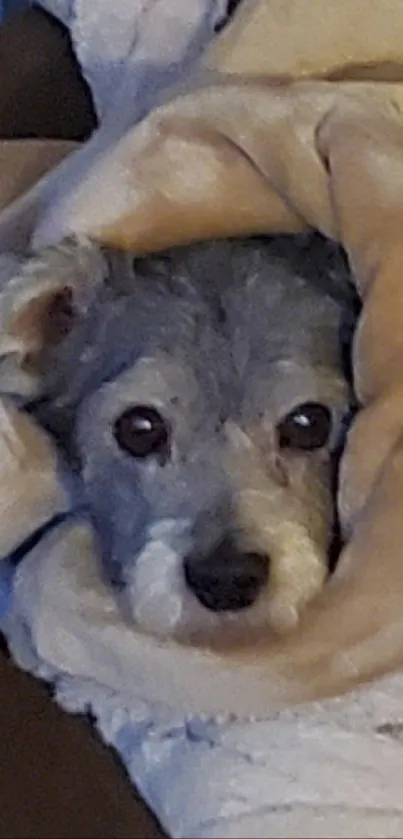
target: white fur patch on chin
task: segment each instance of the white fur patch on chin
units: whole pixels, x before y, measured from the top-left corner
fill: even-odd
[[[146,631],[164,635],[175,633],[182,624],[184,611],[184,585],[182,577],[180,556],[162,540],[154,540],[149,543],[139,556],[132,574],[132,581],[128,583],[129,588],[128,592],[135,622]]]
[[[201,632],[213,629],[220,624],[219,617],[203,608],[187,588],[183,573],[183,558],[191,547],[188,523],[167,519],[150,528],[148,542],[138,557],[133,568],[126,575],[126,597],[136,625],[142,630],[162,637],[183,635],[189,632]]]

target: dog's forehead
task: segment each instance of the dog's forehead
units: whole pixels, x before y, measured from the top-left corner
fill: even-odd
[[[132,364],[127,366],[115,377],[109,381],[103,381],[101,387],[92,395],[96,405],[96,414],[99,420],[109,422],[117,415],[134,405],[151,405],[162,412],[165,417],[174,421],[175,426],[187,427],[194,430],[201,423],[205,426],[216,424],[218,414],[222,411],[226,397],[222,377],[211,360],[207,366],[201,365],[200,360],[193,363],[187,354],[181,353],[174,354],[158,349],[153,353],[142,355]]]
[[[138,300],[125,300],[119,313],[114,312],[109,322],[104,312],[102,329],[99,322],[90,339],[87,331],[80,350],[77,341],[77,336],[70,336],[74,352],[64,349],[65,366],[58,362],[54,404],[58,411],[78,411],[89,420],[91,427],[108,427],[118,415],[134,405],[153,405],[174,425],[181,441],[200,430],[209,431],[221,413],[228,413],[233,395],[230,354],[222,339],[211,330],[207,317],[198,329],[192,327],[193,317],[186,307],[165,310],[161,300],[158,317],[139,308]],[[84,403],[89,404],[83,415],[80,407]]]
[[[285,357],[302,357],[308,361],[334,364],[340,355],[339,329],[342,317],[342,307],[328,295],[319,293],[306,278],[291,271],[287,265],[275,262],[260,263],[254,272],[252,269],[245,285],[236,284],[224,294],[228,333],[234,342],[242,342],[248,346],[250,360],[258,362],[261,357],[264,361]]]
[[[314,368],[296,360],[284,359],[265,366],[263,371],[258,368],[244,377],[245,385],[243,392],[241,410],[242,420],[248,428],[276,426],[281,420],[299,406],[309,403],[319,403],[326,406],[331,411],[335,428],[346,420],[349,412],[351,395],[349,386],[341,370],[330,371],[326,366]]]
[[[340,341],[341,309],[334,301],[313,295],[303,280],[289,278],[289,289],[284,293],[284,286],[275,282],[269,287],[257,281],[243,305],[234,296],[232,314],[228,321],[234,364],[242,384],[242,413],[247,423],[255,424],[261,418],[276,423],[298,405],[310,402],[324,403],[333,411],[335,418],[345,414],[350,400],[350,392],[343,368]]]
[[[260,377],[269,380],[279,358],[297,359],[314,368],[317,363],[335,368],[340,364],[339,334],[340,306],[297,274],[291,258],[295,249],[290,239],[290,254],[272,254],[272,244],[251,241],[210,243],[171,251],[165,255],[138,260],[109,254],[109,280],[58,350],[49,374],[57,379],[55,389],[73,403],[130,370],[131,380],[145,393],[153,390],[152,377],[134,373],[141,359],[171,359],[169,369],[165,362],[160,365],[160,379],[166,373],[166,390],[182,392],[184,368],[198,381],[199,389],[211,397],[214,390],[219,390],[223,403],[240,378],[246,395],[250,383]]]

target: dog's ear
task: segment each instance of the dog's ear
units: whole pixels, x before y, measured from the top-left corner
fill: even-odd
[[[11,394],[24,400],[35,398],[40,394],[40,377],[38,373],[38,362],[42,354],[47,348],[56,346],[74,326],[74,320],[82,315],[108,276],[108,263],[100,247],[86,240],[70,238],[56,246],[47,248],[29,258],[21,264],[17,273],[8,280],[0,293],[0,394]]]

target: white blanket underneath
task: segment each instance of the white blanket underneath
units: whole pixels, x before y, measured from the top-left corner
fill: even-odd
[[[279,714],[267,721],[239,722],[216,722],[175,712],[164,706],[165,691],[172,700],[175,682],[181,685],[180,656],[157,649],[154,659],[148,640],[137,635],[121,618],[112,597],[99,578],[87,528],[79,524],[60,526],[23,560],[14,582],[14,607],[3,626],[18,664],[54,684],[59,703],[71,712],[92,712],[103,738],[117,749],[130,775],[170,835],[174,837],[396,837],[403,836],[403,677],[395,677],[352,697]],[[162,671],[165,662],[171,662],[171,673]],[[163,702],[154,702],[156,694]]]

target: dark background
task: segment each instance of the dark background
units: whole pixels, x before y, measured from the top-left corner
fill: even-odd
[[[100,742],[89,721],[60,711],[43,685],[15,668],[3,647],[0,651],[0,839],[88,839],[161,839],[164,835],[133,788],[115,755]]]

